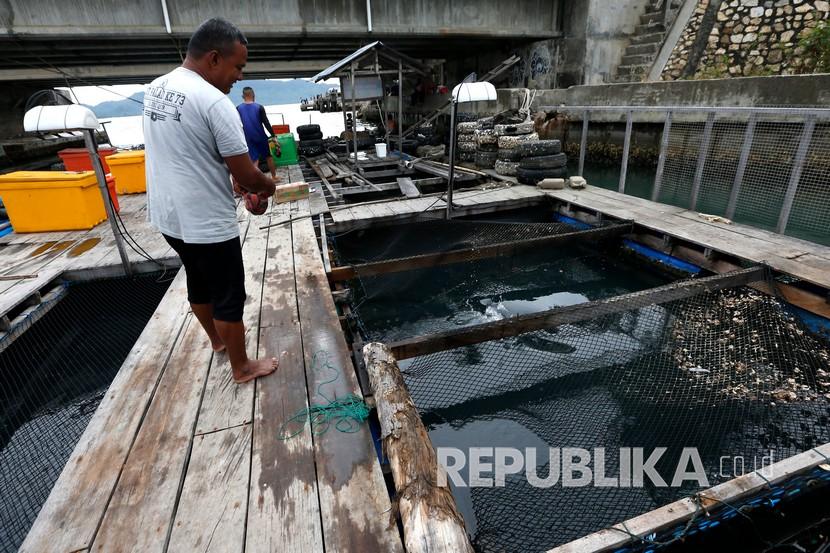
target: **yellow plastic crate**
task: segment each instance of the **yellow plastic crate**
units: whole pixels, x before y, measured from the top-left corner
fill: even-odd
[[[107,218],[106,212],[96,178],[95,173],[91,171],[76,172],[62,171],[19,171],[0,176],[0,197],[5,205],[12,227],[17,233],[89,229]]]
[[[106,157],[107,162],[116,181],[117,193],[121,194],[142,193],[146,192],[145,152],[141,150],[127,151],[114,154]]]

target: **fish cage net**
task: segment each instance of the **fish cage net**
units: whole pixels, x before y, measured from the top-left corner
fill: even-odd
[[[696,448],[711,486],[735,477],[732,463],[724,470],[722,459],[744,458],[748,465],[771,454],[776,461],[830,441],[830,343],[815,335],[776,298],[743,286],[624,310],[610,302],[597,306],[590,319],[399,361],[406,383],[436,446],[472,445],[486,447],[511,434],[520,442],[522,433],[534,437],[524,443],[552,448],[606,449],[605,474],[620,474],[620,448],[642,448],[646,456],[658,448],[667,448],[655,468],[669,482],[684,448]],[[543,551],[700,491],[698,483],[687,480],[680,486],[598,487],[530,486],[526,472],[507,476],[504,487],[472,487],[461,504],[477,551]],[[536,468],[539,479],[550,475],[547,451],[539,451]]]
[[[453,219],[410,222],[403,226],[380,229],[374,227],[337,234],[330,234],[329,238],[335,246],[335,261],[338,265],[363,263],[472,248],[573,232],[577,230],[574,226],[561,222],[515,222]]]
[[[15,340],[7,344],[0,343],[4,347],[0,356],[0,469],[0,552],[17,551],[113,379],[166,291],[174,274],[168,272],[79,283],[66,282],[66,295],[55,302],[51,309]]]

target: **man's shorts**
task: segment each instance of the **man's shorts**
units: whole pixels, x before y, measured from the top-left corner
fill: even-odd
[[[267,138],[263,136],[262,139],[250,140],[247,142],[250,159],[253,161],[260,161],[265,160],[271,155]]]
[[[179,239],[163,235],[167,242],[179,254],[186,271],[188,299],[193,304],[213,304],[213,319],[228,322],[241,322],[246,296],[244,281],[244,268],[240,241],[238,237],[224,242],[203,244],[186,243]]]

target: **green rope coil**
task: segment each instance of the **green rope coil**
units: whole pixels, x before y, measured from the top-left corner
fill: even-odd
[[[329,352],[321,350],[313,353],[311,367],[311,371],[328,370],[333,377],[318,384],[316,394],[321,397],[325,402],[298,411],[281,425],[278,434],[279,440],[288,440],[300,434],[304,431],[306,423],[310,423],[312,434],[319,435],[326,433],[333,426],[336,430],[346,433],[354,433],[359,431],[361,423],[367,419],[370,411],[362,398],[353,394],[344,397],[331,399],[324,394],[322,390],[323,386],[333,383],[339,379],[339,371],[331,365]]]

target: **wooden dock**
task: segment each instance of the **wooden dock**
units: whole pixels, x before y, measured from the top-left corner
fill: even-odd
[[[309,211],[309,200],[274,206],[267,216],[242,218],[248,298],[244,315],[249,350],[261,357],[280,357],[280,368],[272,375],[241,386],[233,383],[226,355],[213,353],[186,300],[184,272],[178,274],[109,389],[70,458],[20,550],[25,552],[132,551],[300,552],[307,551],[402,551],[401,540],[373,438],[366,422],[351,428],[311,428],[307,420],[290,423],[301,410],[352,394],[362,397],[332,298]],[[271,221],[288,219],[291,223],[260,229]],[[293,167],[288,180],[301,178]]]
[[[616,218],[634,221],[638,225],[664,235],[698,245],[709,251],[739,258],[750,262],[766,264],[775,270],[830,290],[830,247],[741,224],[723,222],[720,218],[711,220],[694,211],[666,204],[658,203],[594,186],[587,186],[581,190],[566,189],[545,191],[549,196],[566,205],[575,206]]]

